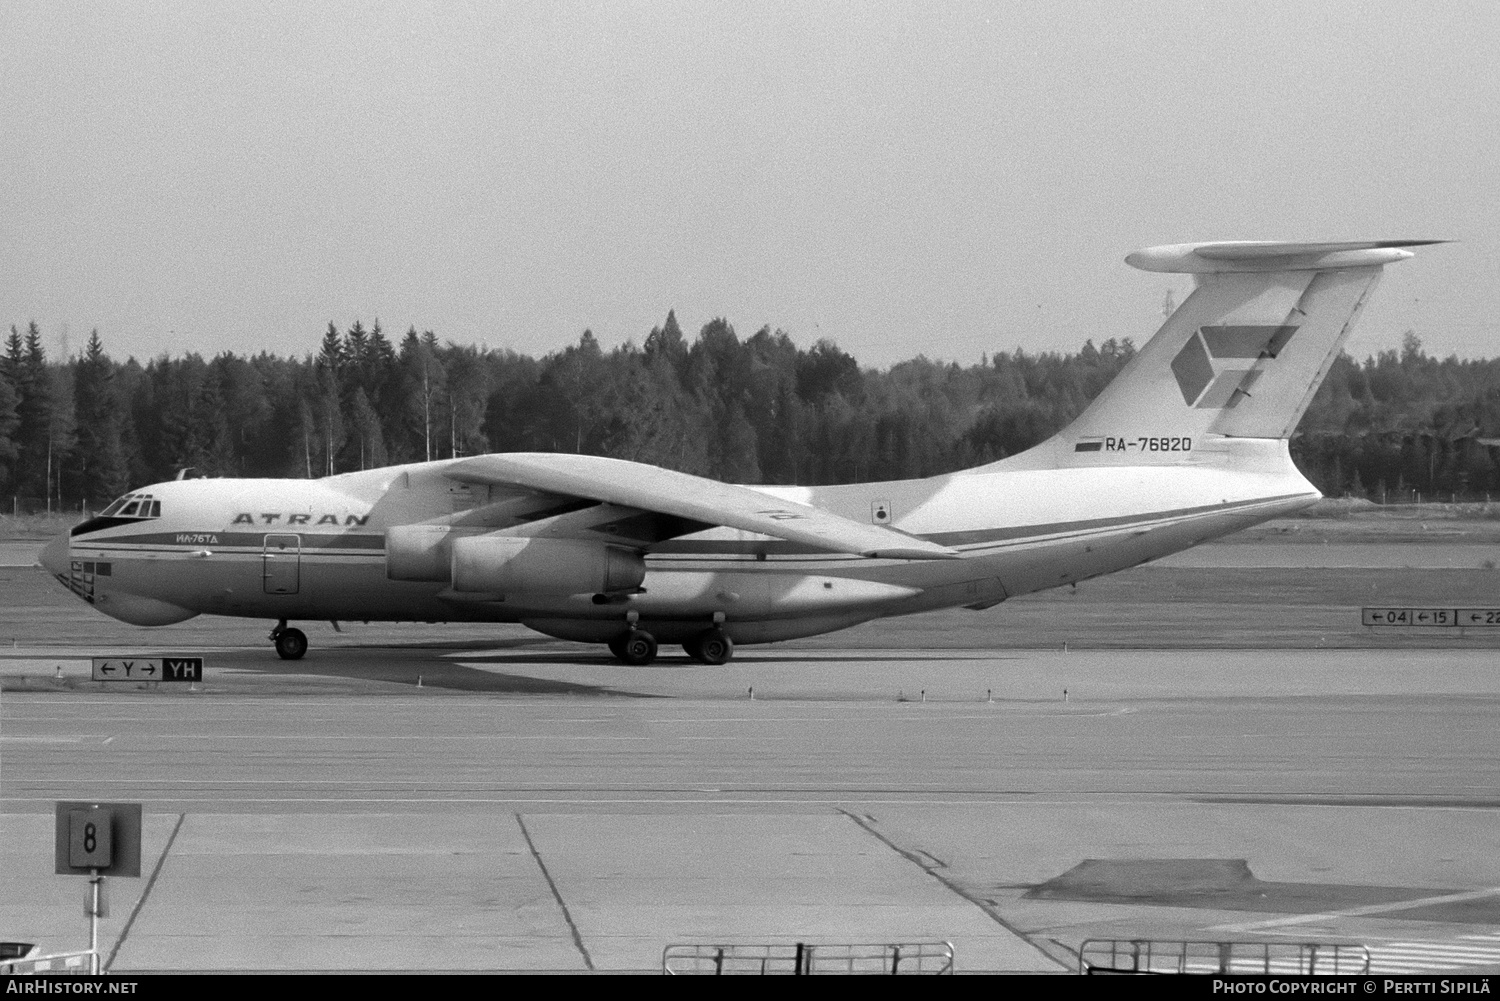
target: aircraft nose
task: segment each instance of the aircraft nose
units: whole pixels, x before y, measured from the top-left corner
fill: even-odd
[[[69,537],[65,534],[57,537],[43,547],[39,556],[39,564],[54,575],[66,575],[70,568],[70,560]]]

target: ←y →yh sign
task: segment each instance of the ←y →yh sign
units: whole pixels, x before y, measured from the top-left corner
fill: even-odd
[[[203,658],[195,657],[169,656],[152,658],[94,658],[92,662],[92,679],[98,681],[179,681],[202,682]]]

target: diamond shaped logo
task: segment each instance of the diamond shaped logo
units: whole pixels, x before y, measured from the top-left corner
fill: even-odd
[[[1191,336],[1173,360],[1171,366],[1186,404],[1201,409],[1230,409],[1249,396],[1251,389],[1262,373],[1253,366],[1262,360],[1276,358],[1298,329],[1292,325],[1222,325],[1202,327]]]

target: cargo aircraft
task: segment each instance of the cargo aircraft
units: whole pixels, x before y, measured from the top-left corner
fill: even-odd
[[[698,662],[723,664],[738,644],[767,643],[842,629],[867,620],[956,606],[983,610],[1011,598],[1128,568],[1308,506],[1321,496],[1290,460],[1288,441],[1387,264],[1413,256],[1408,248],[1442,241],[1382,241],[1349,243],[1214,242],[1152,247],[1125,258],[1143,271],[1193,274],[1197,288],[1075,422],[1029,451],[972,469],[921,479],[817,487],[732,485],[640,463],[586,455],[524,453],[479,455],[340,474],[317,479],[178,479],[131,492],[45,547],[40,561],[61,583],[104,614],[147,627],[207,614],[268,618],[277,654],[295,660],[308,650],[297,620],[517,622],[555,638],[605,644],[626,665],[649,664],[662,643],[680,644]]]

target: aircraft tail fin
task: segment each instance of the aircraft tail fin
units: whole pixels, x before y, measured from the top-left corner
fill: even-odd
[[[1442,241],[1387,241],[1351,243],[1202,243],[1149,248],[1128,255],[1127,263],[1147,271],[1195,274],[1197,287],[1088,408],[1058,435],[1009,462],[1019,465],[1164,465],[1191,462],[1193,449],[1216,438],[1287,439],[1293,433],[1387,264],[1413,256],[1406,248]]]

